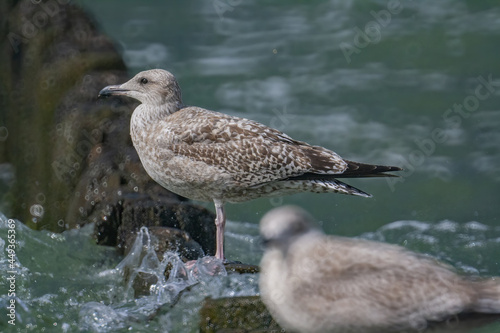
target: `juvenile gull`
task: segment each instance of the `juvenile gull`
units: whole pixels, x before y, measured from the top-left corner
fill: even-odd
[[[260,222],[261,235],[267,247],[261,262],[260,289],[262,299],[274,317],[281,326],[293,332],[321,333],[330,332],[385,332],[418,331],[424,329],[429,322],[442,321],[461,313],[500,313],[500,279],[471,280],[458,275],[443,265],[429,258],[408,251],[397,246],[366,240],[327,236],[314,224],[311,217],[304,210],[291,206],[284,206],[268,212]]]
[[[181,91],[175,77],[169,72],[158,68],[139,73],[125,84],[108,86],[101,90],[99,96],[121,95],[133,98],[142,103],[133,112],[130,129],[133,143],[147,173],[157,182],[168,190],[190,199],[214,202],[216,210],[216,257],[224,260],[223,243],[225,220],[224,203],[245,201],[265,196],[279,196],[306,191],[319,193],[334,192],[369,197],[367,193],[341,182],[336,178],[390,176],[384,172],[401,170],[396,167],[363,164],[344,160],[333,151],[295,140],[281,132],[254,121],[211,111],[202,108],[183,105],[181,97]]]

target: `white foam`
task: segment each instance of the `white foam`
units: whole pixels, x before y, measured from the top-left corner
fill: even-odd
[[[380,231],[392,230],[405,228],[408,227],[418,230],[422,231],[427,230],[431,227],[429,223],[411,220],[404,220],[402,221],[396,221],[388,224],[380,228]]]
[[[436,230],[443,231],[456,232],[459,226],[459,224],[455,222],[448,220],[444,220],[434,225],[433,228]]]
[[[465,226],[468,229],[482,231],[486,231],[490,228],[489,227],[479,222],[475,221],[473,221],[466,223]]]

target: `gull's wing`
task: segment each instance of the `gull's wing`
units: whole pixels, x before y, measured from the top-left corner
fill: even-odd
[[[250,186],[265,182],[285,179],[310,173],[326,175],[340,175],[348,168],[348,163],[334,152],[318,146],[312,146],[306,143],[295,140],[281,132],[254,121],[192,107],[180,110],[169,116],[165,121],[177,124],[175,127],[160,125],[164,128],[168,128],[168,132],[163,130],[164,138],[157,138],[157,144],[170,145],[171,149],[175,155],[202,162],[223,169],[235,177],[248,178],[248,175],[259,175]]]
[[[297,292],[297,299],[303,299],[314,296],[315,306],[323,302],[343,304],[343,311],[349,312],[372,313],[377,310],[388,320],[386,324],[409,321],[412,317],[420,321],[439,321],[450,315],[467,310],[467,305],[471,303],[472,294],[466,282],[453,272],[451,268],[422,255],[415,254],[397,246],[341,237],[321,236],[323,237],[311,239],[306,243],[301,243],[289,249],[287,260],[289,276],[294,276],[298,278],[290,280],[297,284],[289,287]],[[364,302],[356,302],[360,298]]]
[[[322,183],[326,187],[345,189],[344,193],[356,194],[365,196],[369,195],[337,180],[342,177],[357,177],[390,176],[382,172],[399,170],[399,168],[364,164],[344,160],[336,153],[323,147],[310,145],[304,142],[298,141],[279,131],[254,121],[243,118],[235,117],[195,107],[186,107],[168,116],[165,120],[166,124],[162,122],[158,124],[162,129],[162,137],[156,138],[156,144],[169,146],[174,155],[204,163],[221,169],[235,181],[250,187],[270,182],[282,180],[308,180]]]

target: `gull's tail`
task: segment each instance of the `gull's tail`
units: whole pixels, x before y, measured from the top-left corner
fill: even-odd
[[[308,183],[319,185],[323,188],[327,188],[330,192],[334,192],[365,197],[372,197],[371,195],[357,188],[337,180],[337,178],[355,178],[378,177],[399,177],[395,175],[386,173],[387,172],[403,170],[401,168],[393,166],[371,165],[344,160],[348,165],[346,170],[341,173],[333,174],[325,174],[317,172],[310,172],[300,175],[286,178],[286,180],[302,180],[310,182]]]
[[[367,164],[360,163],[347,160],[344,160],[348,166],[346,170],[342,173],[334,177],[337,178],[353,178],[376,177],[399,177],[385,172],[397,171],[401,171],[402,169],[398,167],[392,166],[375,165]]]

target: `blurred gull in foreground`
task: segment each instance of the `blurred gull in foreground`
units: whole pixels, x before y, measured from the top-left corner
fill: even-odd
[[[429,258],[410,252],[398,246],[364,240],[330,236],[325,235],[314,223],[310,215],[296,207],[288,206],[271,210],[261,219],[260,230],[267,247],[261,263],[260,287],[262,299],[280,325],[293,332],[365,332],[416,331],[425,329],[429,323],[443,321],[462,313],[500,313],[500,278],[473,280],[457,275],[449,268]]]

